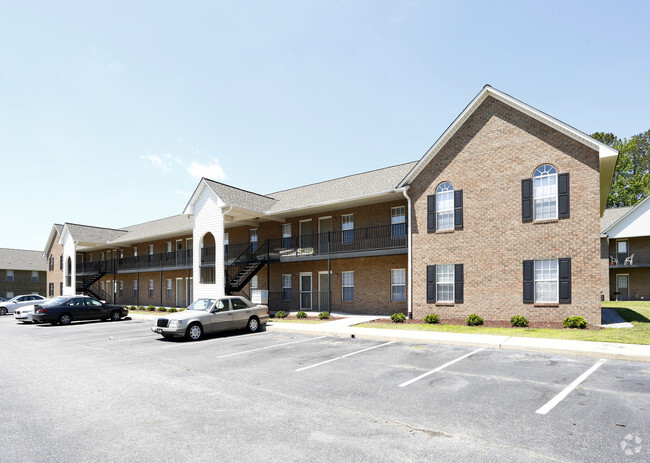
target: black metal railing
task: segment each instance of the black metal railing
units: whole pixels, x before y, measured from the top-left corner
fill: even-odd
[[[610,254],[610,266],[616,268],[621,268],[633,266],[650,266],[650,250],[631,250],[627,253],[614,253]]]
[[[164,268],[191,268],[193,263],[193,258],[192,249],[146,255],[111,259],[92,262],[78,262],[76,266],[76,271],[78,275],[94,273],[117,273],[123,271],[152,270],[156,270]],[[214,248],[206,248],[211,249],[212,261],[214,263]]]

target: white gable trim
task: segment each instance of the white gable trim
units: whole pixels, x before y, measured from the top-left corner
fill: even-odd
[[[184,209],[182,214],[189,215],[194,215],[194,207],[199,199],[203,191],[207,186],[207,184],[203,176],[200,181],[190,199]]]
[[[461,113],[400,183],[398,188],[408,185],[415,179],[458,130],[485,100],[489,96],[494,98],[549,126],[584,145],[599,152],[600,163],[601,197],[601,217],[604,210],[616,162],[618,151],[611,147],[594,139],[580,131],[528,105],[490,86],[486,85]]]
[[[650,195],[636,205],[620,218],[606,229],[602,232],[610,238],[627,238],[645,236],[650,236]]]

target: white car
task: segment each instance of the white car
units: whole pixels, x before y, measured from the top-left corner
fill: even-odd
[[[29,295],[20,295],[13,298],[8,301],[0,303],[0,315],[5,315],[9,313],[14,313],[16,309],[24,306],[37,304],[43,302],[48,299],[37,294],[31,294]]]
[[[16,321],[20,321],[24,323],[33,323],[34,304],[28,305],[22,307],[15,310],[14,315]]]

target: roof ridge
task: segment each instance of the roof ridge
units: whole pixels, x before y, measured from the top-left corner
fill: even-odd
[[[143,225],[149,224],[154,222],[158,222],[163,220],[170,219],[176,217],[183,216],[187,217],[187,215],[182,213],[181,214],[177,214],[170,216],[152,220],[140,223],[129,225],[126,226],[119,229],[115,229],[118,231],[126,231],[128,232],[129,231],[124,229],[128,228]]]
[[[204,180],[223,186],[254,195],[268,199],[274,200],[278,201],[276,199],[271,197],[266,194],[257,193],[252,191],[241,188],[228,184],[212,180],[204,177]]]
[[[101,229],[114,231],[125,232],[127,231],[122,229],[117,229],[106,227],[102,227],[90,225],[81,224],[70,222],[65,222],[64,226],[67,225],[73,225],[90,228]]]
[[[389,169],[403,166],[409,164],[417,163],[419,161],[415,160],[385,167],[347,175],[317,182],[312,183],[295,187],[276,191],[268,194],[270,195],[279,193],[283,193],[289,191],[307,187],[310,186],[318,185],[334,181],[352,177],[371,173]]]
[[[0,247],[0,250],[7,250],[18,251],[37,252],[42,254],[42,251],[30,249],[11,248]]]

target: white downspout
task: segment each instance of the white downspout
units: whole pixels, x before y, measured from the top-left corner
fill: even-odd
[[[412,320],[412,222],[411,199],[407,193],[410,187],[408,185],[400,189],[407,201],[407,216],[408,220],[407,231],[407,248],[408,252],[407,263],[407,306],[408,318]]]

